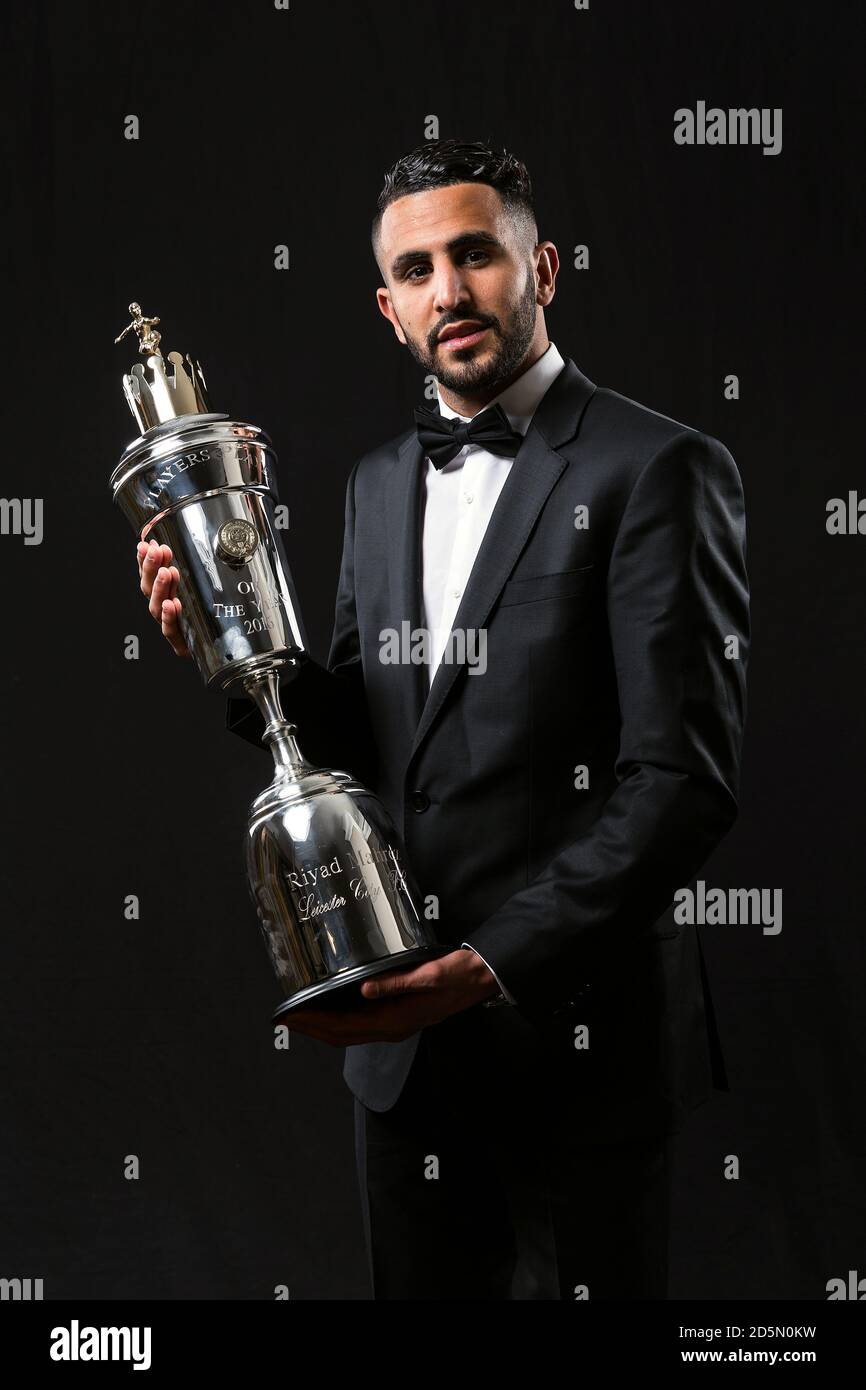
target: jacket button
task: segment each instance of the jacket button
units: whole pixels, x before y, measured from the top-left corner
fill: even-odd
[[[417,813],[421,813],[425,811],[429,808],[430,802],[429,798],[423,790],[417,789],[411,793],[410,803],[413,809]]]

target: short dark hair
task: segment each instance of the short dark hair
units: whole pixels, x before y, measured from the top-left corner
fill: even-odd
[[[377,253],[382,217],[387,206],[398,198],[430,189],[466,182],[485,183],[495,188],[516,222],[520,221],[537,236],[537,227],[530,176],[524,163],[509,151],[484,141],[467,141],[450,138],[426,141],[400,157],[386,173],[384,185],[379,195],[371,230],[372,250]]]

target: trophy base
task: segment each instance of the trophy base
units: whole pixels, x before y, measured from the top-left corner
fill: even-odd
[[[311,1005],[320,1008],[346,1009],[359,1008],[369,1002],[359,993],[361,982],[382,973],[409,968],[450,953],[456,948],[452,945],[438,945],[427,947],[417,947],[398,956],[376,961],[354,968],[328,980],[319,982],[300,991],[279,1005],[272,1015],[272,1023],[277,1022],[296,1009]]]

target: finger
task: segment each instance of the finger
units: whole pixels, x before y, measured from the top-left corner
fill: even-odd
[[[293,1010],[281,1020],[292,1031],[296,1031],[335,1046],[343,1046],[374,1041],[386,1041],[390,1036],[387,1025],[393,1026],[393,1008],[385,1011],[374,1005],[364,1005],[357,1008],[345,1010],[325,1007],[311,1007]]]
[[[172,597],[171,593],[173,578],[171,571],[163,566],[158,566],[152,581],[148,610],[157,621],[161,620],[164,602]]]
[[[324,1027],[319,1020],[319,1023],[309,1022],[298,1022],[288,1025],[291,1032],[307,1036],[316,1041],[323,1042],[335,1047],[349,1045],[342,1030],[337,1030],[332,1026]]]
[[[424,976],[422,966],[410,971],[384,973],[361,983],[361,993],[365,999],[385,998],[415,992],[432,984],[433,980]]]
[[[323,1011],[295,1011],[281,1020],[292,1032],[296,1032],[333,1046],[346,1046],[352,1043],[373,1041],[366,1030],[360,1034],[356,1018],[352,1024],[338,1016],[326,1015]]]
[[[380,1042],[400,1041],[418,1029],[414,1025],[410,1027],[392,1025],[386,1029],[382,1027],[369,1027],[362,1029],[356,1024],[351,1027],[339,1027],[310,1024],[293,1030],[336,1048]]]
[[[139,541],[136,552],[140,579],[140,585],[142,592],[148,596],[153,576],[153,558],[155,554],[155,542]]]
[[[160,567],[167,564],[171,557],[170,547],[157,545],[156,541],[152,540],[147,545],[147,549],[141,553],[139,565],[140,571],[140,588],[147,598],[151,596],[153,584]]]
[[[168,570],[169,580],[167,586],[167,597],[170,599],[176,599],[180,580],[180,573],[176,566],[161,567]]]
[[[136,550],[136,555],[140,579],[142,575],[142,568],[144,559],[152,552],[156,543],[140,540],[137,545]],[[166,545],[158,548],[161,550],[161,558],[160,562],[164,564],[169,564],[172,558],[172,550]]]
[[[365,1003],[361,1009],[333,1011],[321,1008],[296,1009],[285,1016],[283,1021],[290,1030],[301,1032],[319,1041],[342,1047],[373,1042],[403,1041],[435,1018],[428,1008],[419,1008],[420,999],[407,997],[378,1003]]]
[[[177,656],[186,657],[191,655],[180,629],[178,618],[181,608],[181,600],[174,598],[163,601],[160,621],[163,634]]]

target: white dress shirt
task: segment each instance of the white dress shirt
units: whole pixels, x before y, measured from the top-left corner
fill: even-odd
[[[430,635],[430,661],[427,668],[428,688],[443,657],[451,628],[498,497],[515,460],[491,453],[472,443],[464,445],[456,457],[439,470],[426,459],[422,548],[422,575],[424,624]],[[524,435],[545,392],[564,367],[564,359],[552,342],[547,349],[522,375],[483,408],[500,403],[512,427]],[[443,416],[467,421],[472,418],[460,415],[444,402],[437,382],[438,405]],[[508,1003],[515,1004],[515,1000],[491,969]]]
[[[426,460],[422,557],[424,624],[430,634],[431,659],[427,667],[428,687],[432,682],[446,646],[453,621],[491,516],[514,459],[496,455],[474,444],[465,444],[453,460],[440,469]],[[552,342],[543,355],[514,382],[483,408],[499,403],[513,428],[525,435],[533,415],[547,389],[566,364]],[[472,417],[461,416],[444,402],[437,382],[438,403],[442,416],[469,421]]]

